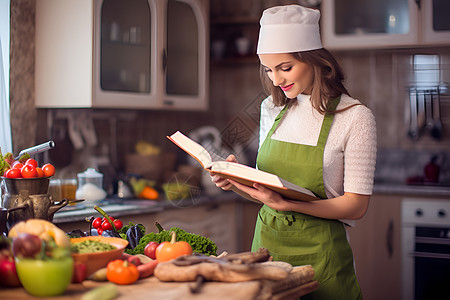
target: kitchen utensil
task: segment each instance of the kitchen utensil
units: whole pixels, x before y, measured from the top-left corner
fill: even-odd
[[[49,141],[42,144],[32,147],[25,149],[19,152],[19,154],[16,158],[15,156],[15,160],[18,160],[23,154],[27,153],[31,156],[51,149],[54,148],[55,144],[53,141]]]
[[[442,139],[441,138],[442,132],[442,125],[440,117],[440,98],[439,91],[436,95],[432,94],[431,95],[431,99],[433,110],[433,125],[431,129],[431,133],[432,137],[438,140]]]
[[[413,140],[417,140],[419,138],[419,134],[417,117],[418,111],[417,113],[417,108],[418,96],[416,91],[411,89],[409,94],[410,96],[409,101],[410,99],[410,127],[408,132],[408,136]]]
[[[420,136],[426,126],[426,110],[425,106],[426,102],[427,94],[426,92],[422,92],[420,93],[416,93],[417,103],[417,123],[418,135]]]
[[[433,102],[433,97],[432,93],[426,93],[425,95],[424,93],[425,101],[425,106],[426,118],[426,122],[425,126],[427,129],[431,129],[434,125],[433,112],[433,107],[432,100]]]

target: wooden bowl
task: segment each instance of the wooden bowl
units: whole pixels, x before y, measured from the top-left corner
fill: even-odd
[[[71,253],[75,263],[84,263],[86,267],[87,278],[96,271],[102,268],[107,266],[110,261],[120,258],[129,242],[124,239],[112,237],[94,236],[87,236],[89,237],[72,238],[70,243],[77,243],[82,242],[86,240],[93,240],[105,243],[112,245],[116,247],[116,249],[108,251],[97,252],[91,253]]]

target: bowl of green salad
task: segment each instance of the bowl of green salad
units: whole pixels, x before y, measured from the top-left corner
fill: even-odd
[[[128,244],[127,240],[121,238],[97,236],[86,236],[88,237],[71,238],[72,254],[75,263],[83,263],[86,267],[86,276],[88,277],[96,271],[106,266],[111,261],[120,258]]]

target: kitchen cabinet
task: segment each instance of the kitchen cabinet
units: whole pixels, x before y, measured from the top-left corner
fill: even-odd
[[[256,17],[224,16],[226,17],[219,17],[211,18],[211,48],[212,62],[217,65],[239,64],[246,63],[258,64],[258,58],[256,55],[256,50],[259,28],[259,19]]]
[[[203,110],[207,109],[209,54],[208,13],[208,0],[138,0],[134,1],[116,0],[44,0],[36,2],[36,63],[35,67],[36,107],[65,108],[127,108],[160,109]]]
[[[322,18],[321,16],[322,40],[325,48],[335,49],[382,48],[405,47],[412,47],[450,45],[450,21],[447,15],[450,8],[450,3],[446,0],[429,0],[424,1],[408,0],[398,0],[394,1],[386,0],[376,1],[344,0],[323,0],[321,6]]]
[[[376,300],[378,299],[391,300],[401,299],[401,197],[388,195],[374,195],[371,198],[369,207],[367,213],[361,220],[357,221],[356,226],[348,229],[350,243],[353,250],[357,277],[365,300]]]

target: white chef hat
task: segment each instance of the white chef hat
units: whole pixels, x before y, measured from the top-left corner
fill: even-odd
[[[313,50],[322,48],[319,30],[319,22],[320,14],[319,10],[303,7],[299,5],[286,5],[284,6],[278,6],[266,9],[263,14],[260,20],[260,29],[257,50],[257,54],[289,53]]]

